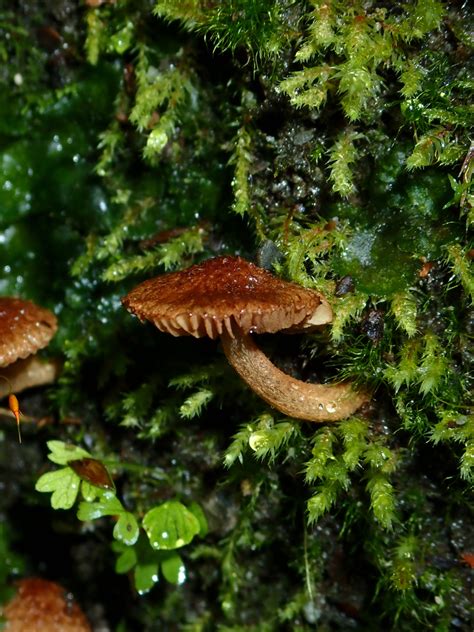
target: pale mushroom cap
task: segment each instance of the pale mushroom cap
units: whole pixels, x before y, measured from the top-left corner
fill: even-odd
[[[186,335],[216,338],[225,330],[234,338],[237,329],[245,333],[272,333],[302,324],[314,314],[321,301],[318,293],[280,279],[269,272],[239,257],[226,256],[214,258],[181,271],[165,274],[143,282],[122,299],[124,306],[142,320],[149,320],[159,329],[175,336]]]
[[[57,321],[55,316],[47,309],[37,306],[32,301],[9,297],[0,297],[0,367],[6,366],[14,362],[18,359],[23,359],[47,345],[57,330]]]

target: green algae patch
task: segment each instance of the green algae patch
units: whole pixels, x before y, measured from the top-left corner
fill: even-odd
[[[452,193],[448,177],[443,172],[426,170],[422,173],[408,173],[403,169],[407,154],[400,148],[396,148],[381,162],[381,166],[375,169],[368,183],[369,202],[365,209],[350,204],[339,204],[336,210],[339,218],[348,221],[350,226],[349,237],[340,250],[332,259],[333,269],[338,276],[351,275],[358,290],[382,297],[389,297],[412,286],[415,282],[424,262],[442,257],[445,247],[462,237],[461,227],[456,224],[456,213],[448,206]]]
[[[425,225],[413,222],[409,224],[405,224],[406,216],[401,212],[388,218],[383,222],[374,226],[355,229],[340,253],[334,256],[332,263],[334,272],[341,277],[348,275],[352,277],[357,288],[365,293],[382,297],[389,297],[414,285],[425,261],[435,259],[441,256],[443,247],[453,243],[453,230],[445,225]]]
[[[417,264],[410,255],[399,250],[398,235],[395,231],[395,225],[385,224],[382,228],[378,226],[372,229],[365,229],[355,230],[341,253],[333,258],[333,268],[336,274],[341,277],[350,275],[354,281],[355,287],[365,293],[380,296],[389,296],[410,286],[414,283],[416,274]]]
[[[109,65],[104,65],[57,93],[45,92],[42,98],[31,107],[30,115],[34,118],[30,128],[20,128],[21,138],[5,129],[0,130],[0,241],[5,247],[0,250],[0,270],[4,272],[0,290],[5,293],[21,293],[39,299],[44,296],[62,296],[71,256],[80,254],[80,236],[87,233],[91,225],[106,225],[112,212],[108,194],[95,174],[92,161],[96,154],[97,134],[109,117],[110,99],[117,85],[117,72]],[[21,104],[13,99],[9,106],[13,113]],[[43,272],[38,274],[39,264]]]

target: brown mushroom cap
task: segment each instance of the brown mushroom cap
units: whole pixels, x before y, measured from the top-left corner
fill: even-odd
[[[2,614],[5,619],[5,632],[91,632],[92,629],[83,613],[77,604],[71,600],[62,586],[53,582],[40,578],[25,578],[18,583],[18,591],[12,600],[2,608]]]
[[[235,337],[235,327],[244,333],[272,333],[298,325],[302,326],[313,317],[323,300],[316,292],[280,279],[269,272],[239,257],[224,256],[211,259],[182,271],[165,274],[143,282],[122,299],[124,306],[142,320],[149,320],[160,330],[176,336],[191,335],[197,338],[207,336],[214,339],[226,331],[231,337]]]
[[[9,297],[0,297],[0,367],[6,366],[14,362],[18,359],[23,359],[47,345],[57,329],[57,321],[55,316],[47,309],[37,306],[32,301]]]

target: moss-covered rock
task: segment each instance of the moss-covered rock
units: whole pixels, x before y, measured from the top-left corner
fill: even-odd
[[[472,246],[467,235],[472,222],[472,149],[467,138],[472,118],[468,14],[464,3],[418,0],[395,3],[273,0],[101,1],[22,2],[0,9],[0,74],[4,88],[0,98],[0,260],[2,293],[32,298],[55,310],[61,327],[50,349],[65,361],[59,384],[21,396],[25,440],[20,448],[9,411],[2,412],[0,530],[2,599],[18,574],[46,576],[76,592],[94,624],[117,630],[369,630],[470,630],[469,574],[472,563],[472,501],[474,424],[472,414]],[[120,305],[120,298],[142,279],[225,253],[245,255],[290,280],[326,293],[335,310],[333,326],[315,334],[264,337],[261,343],[283,370],[308,381],[350,379],[374,392],[370,405],[353,418],[320,427],[283,417],[252,394],[227,365],[217,342],[173,338],[134,321]],[[94,466],[111,474],[114,486],[100,487]],[[46,441],[56,468],[49,474]]]

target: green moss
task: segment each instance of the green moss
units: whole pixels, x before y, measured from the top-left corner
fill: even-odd
[[[215,3],[209,4],[201,0],[192,0],[178,5],[172,0],[158,0],[154,10],[157,16],[172,20],[179,20],[185,23],[188,28],[199,31],[208,36],[215,48],[235,52],[240,47],[248,49],[254,59],[275,55],[279,52],[287,26],[285,19],[285,11],[291,7],[291,2],[276,3],[271,0],[231,0],[225,3]]]
[[[2,293],[30,297],[55,310],[61,325],[49,351],[65,360],[61,379],[46,391],[20,394],[25,414],[60,424],[25,424],[25,441],[19,450],[11,424],[1,433],[2,483],[1,517],[18,539],[3,538],[5,551],[21,550],[28,573],[58,577],[92,613],[102,611],[110,629],[257,630],[444,629],[469,629],[468,567],[461,561],[469,548],[473,510],[468,495],[473,478],[472,381],[472,246],[465,233],[472,220],[471,82],[464,61],[469,56],[465,7],[433,0],[409,0],[405,3],[248,0],[183,2],[136,0],[84,8],[60,0],[47,7],[29,0],[17,10],[0,13],[0,74],[6,86],[0,98],[0,257]],[[372,393],[370,404],[355,417],[320,427],[286,418],[255,396],[228,366],[217,342],[168,336],[136,321],[121,307],[120,298],[142,279],[225,253],[259,258],[278,275],[325,294],[335,310],[332,325],[312,334],[263,337],[261,344],[285,372],[319,383],[348,379]],[[210,527],[173,558],[151,549],[143,530],[135,545],[111,546],[114,531],[107,516],[82,527],[73,511],[56,512],[32,490],[45,468],[44,441],[53,439],[77,445],[100,457],[112,473],[121,501],[116,533],[124,539],[135,515],[139,525],[151,507],[164,506],[167,519],[178,504],[195,531],[204,521],[193,509],[199,504]],[[146,596],[134,595],[127,573]],[[14,565],[6,565],[1,580],[14,573]]]

